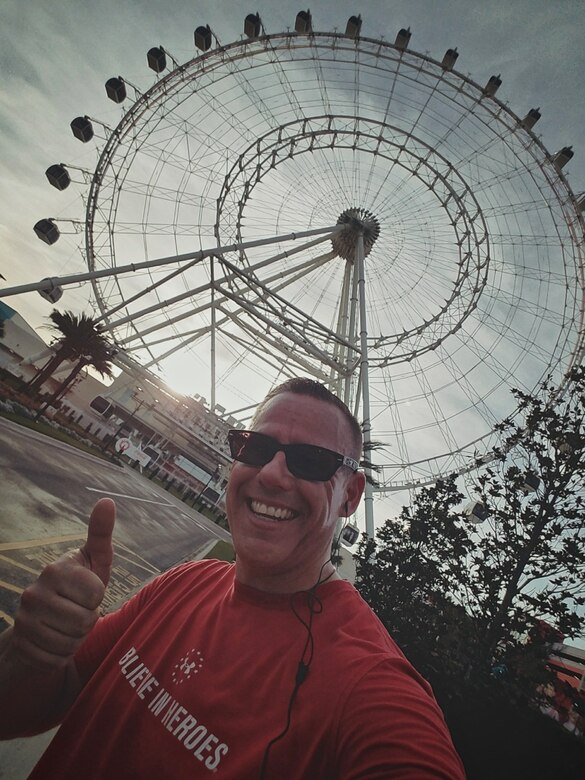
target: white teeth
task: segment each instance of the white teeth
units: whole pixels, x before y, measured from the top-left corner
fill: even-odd
[[[291,510],[278,507],[269,506],[258,501],[252,500],[251,505],[252,511],[257,514],[261,515],[268,519],[276,521],[283,520],[291,520],[294,516],[294,512]]]

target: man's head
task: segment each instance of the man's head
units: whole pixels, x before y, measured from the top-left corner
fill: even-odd
[[[266,405],[271,399],[281,394],[289,392],[295,394],[308,396],[336,406],[342,413],[348,425],[352,443],[351,450],[347,454],[359,461],[362,453],[363,443],[363,437],[360,424],[344,402],[324,385],[312,379],[305,377],[295,377],[285,381],[268,392],[263,401],[258,405],[252,421],[252,428]]]
[[[309,588],[314,584],[324,563],[329,560],[331,543],[338,516],[351,514],[358,505],[365,483],[364,474],[342,464],[329,479],[322,481],[295,477],[288,468],[285,453],[279,450],[264,466],[253,466],[238,462],[233,465],[227,492],[228,516],[237,554],[237,575],[240,580],[264,589],[285,592]],[[260,405],[252,422],[252,430],[259,432],[281,444],[306,444],[324,448],[359,461],[361,450],[361,431],[358,423],[341,401],[322,385],[309,379],[292,379],[272,390]]]

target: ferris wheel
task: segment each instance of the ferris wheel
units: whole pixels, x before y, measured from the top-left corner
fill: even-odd
[[[374,456],[380,492],[426,485],[443,475],[465,472],[483,462],[498,439],[494,427],[515,409],[511,388],[533,391],[548,374],[560,385],[583,353],[584,269],[584,198],[573,195],[562,170],[573,154],[570,146],[549,154],[532,130],[540,115],[537,108],[517,114],[498,100],[499,74],[480,85],[458,71],[456,48],[435,59],[412,50],[410,30],[399,30],[394,41],[362,36],[360,17],[351,17],[343,31],[318,32],[308,11],[298,13],[294,31],[268,34],[258,14],[246,17],[243,38],[225,45],[207,25],[195,30],[196,57],[182,64],[160,45],[146,55],[157,81],[143,90],[116,76],[106,82],[107,95],[122,107],[120,122],[113,128],[87,116],[74,119],[71,130],[82,142],[96,144],[97,162],[86,199],[84,250],[103,324],[124,352],[147,368],[186,366],[196,389],[232,413],[251,405],[273,384],[291,375],[307,374],[329,384],[363,420],[367,439],[382,443]],[[49,180],[62,190],[76,171],[54,165]],[[44,219],[39,234],[50,244],[58,233],[56,222]]]

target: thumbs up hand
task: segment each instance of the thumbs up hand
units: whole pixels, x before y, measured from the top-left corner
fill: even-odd
[[[115,502],[111,499],[105,498],[98,501],[94,507],[89,519],[87,539],[85,545],[75,552],[64,558],[86,569],[96,575],[103,585],[104,593],[109,581],[113,557],[112,538],[115,522]],[[104,598],[102,593],[99,604]]]
[[[63,556],[43,570],[37,581],[23,592],[20,605],[16,613],[13,634],[13,647],[21,661],[36,667],[65,668],[98,619],[99,611],[109,579],[113,556],[112,535],[115,522],[115,503],[110,499],[101,499],[94,507],[89,520],[87,539],[84,545],[76,551]]]

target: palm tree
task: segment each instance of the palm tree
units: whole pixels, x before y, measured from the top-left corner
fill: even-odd
[[[93,366],[104,376],[111,376],[111,358],[115,355],[115,350],[107,340],[104,334],[98,330],[95,319],[85,314],[77,315],[70,311],[60,312],[54,309],[49,316],[52,323],[50,326],[57,335],[50,344],[56,349],[54,355],[28,384],[28,391],[32,393],[40,389],[45,381],[49,378],[64,361],[76,362],[76,366],[58,389],[57,396],[62,392],[85,366]]]
[[[59,386],[53,395],[45,401],[35,416],[35,422],[41,418],[48,407],[53,405],[65,395],[67,391],[83,368],[90,365],[95,369],[103,376],[112,377],[111,364],[111,360],[117,352],[104,340],[101,346],[98,341],[94,346],[92,357],[82,356],[68,375]]]
[[[4,339],[5,335],[5,325],[6,319],[9,315],[11,310],[4,304],[0,301],[0,339]],[[1,273],[0,278],[5,279]]]

